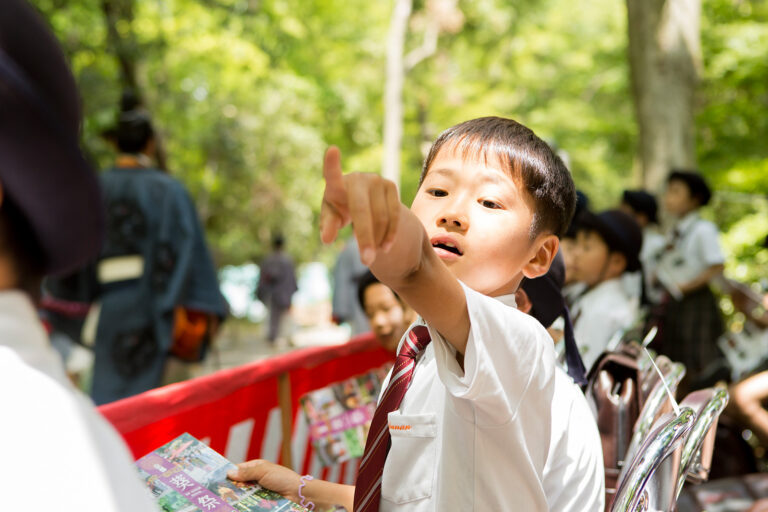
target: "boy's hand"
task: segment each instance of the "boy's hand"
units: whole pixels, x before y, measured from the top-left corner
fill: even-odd
[[[264,460],[253,460],[239,464],[237,470],[231,470],[227,475],[231,480],[244,482],[253,481],[268,489],[278,493],[290,500],[299,503],[298,489],[300,484],[300,476],[295,472],[283,466]]]
[[[339,149],[332,145],[326,152],[323,169],[326,186],[321,209],[320,218],[321,240],[325,243],[333,242],[341,228],[352,222],[362,261],[367,267],[372,264],[380,250],[388,251],[394,241],[399,219],[401,205],[394,183],[375,174],[357,173],[342,175]]]

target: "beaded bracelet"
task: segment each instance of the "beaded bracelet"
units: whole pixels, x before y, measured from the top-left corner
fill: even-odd
[[[313,477],[310,475],[303,475],[300,479],[300,484],[298,490],[298,495],[301,500],[300,505],[308,510],[313,511],[315,507],[314,502],[308,501],[306,497],[302,495],[302,490],[306,485],[308,481],[313,480]]]

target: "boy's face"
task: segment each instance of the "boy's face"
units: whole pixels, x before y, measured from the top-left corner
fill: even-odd
[[[665,191],[663,199],[665,210],[672,215],[676,217],[681,217],[698,207],[698,201],[690,195],[690,190],[685,182],[678,180],[671,180],[668,184]]]
[[[530,231],[534,216],[533,199],[510,176],[500,161],[489,157],[487,164],[481,159],[465,159],[451,146],[446,146],[436,155],[412,204],[411,210],[422,222],[436,253],[456,277],[472,289],[489,296],[497,296],[515,292],[522,277],[521,269],[536,254],[539,237],[531,241]]]
[[[402,336],[412,321],[412,315],[408,315],[403,305],[397,298],[390,288],[380,283],[373,283],[364,290],[363,296],[365,305],[364,310],[376,338],[386,349],[395,352]]]
[[[576,280],[584,283],[591,287],[597,284],[603,280],[610,252],[607,245],[599,234],[593,231],[582,230],[577,233],[574,251],[574,277]]]

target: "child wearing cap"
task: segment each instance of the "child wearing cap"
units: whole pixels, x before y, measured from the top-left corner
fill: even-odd
[[[667,242],[658,257],[658,262],[652,279],[662,285],[666,295],[657,344],[658,350],[676,361],[684,363],[687,369],[686,380],[691,390],[713,384],[706,374],[714,370],[721,355],[716,342],[724,330],[723,320],[715,297],[710,288],[710,283],[723,273],[724,256],[719,243],[719,235],[716,225],[700,217],[699,209],[709,203],[711,192],[706,182],[700,174],[691,171],[675,170],[670,173],[663,201],[665,209],[675,222],[667,237]]]
[[[529,129],[509,119],[490,117],[463,122],[440,134],[424,163],[420,186],[410,209],[401,204],[394,184],[374,174],[342,174],[338,149],[328,150],[324,167],[326,186],[321,217],[321,238],[328,244],[347,223],[353,224],[362,259],[380,281],[396,291],[421,317],[401,340],[398,358],[378,405],[354,487],[313,480],[266,461],[245,462],[230,477],[239,480],[255,480],[293,499],[318,504],[339,504],[356,512],[389,511],[511,510],[530,511],[557,509],[558,493],[566,493],[560,471],[549,472],[554,423],[558,421],[552,411],[570,407],[569,397],[558,395],[553,341],[538,321],[514,308],[514,294],[523,279],[545,274],[558,250],[558,237],[570,223],[575,201],[574,184],[562,161]],[[573,471],[573,487],[583,498],[559,511],[602,511],[602,474],[580,473],[566,461],[564,471]],[[582,442],[570,424],[562,429],[568,443]]]
[[[618,210],[610,210],[595,214],[586,211],[579,219],[574,267],[577,278],[586,285],[585,291],[575,302],[572,309],[575,338],[588,371],[617,333],[628,328],[635,322],[640,301],[639,290],[634,280],[623,279],[626,274],[637,272],[641,269],[639,258],[642,241],[642,233],[636,221],[630,215]]]

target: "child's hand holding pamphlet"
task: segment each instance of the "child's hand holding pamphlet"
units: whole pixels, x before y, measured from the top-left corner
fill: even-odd
[[[137,461],[136,466],[156,500],[161,510],[168,512],[226,512],[305,511],[306,509],[280,495],[257,484],[249,482],[237,482],[227,478],[227,472],[236,469],[235,465],[207,446],[190,435],[185,433]]]

